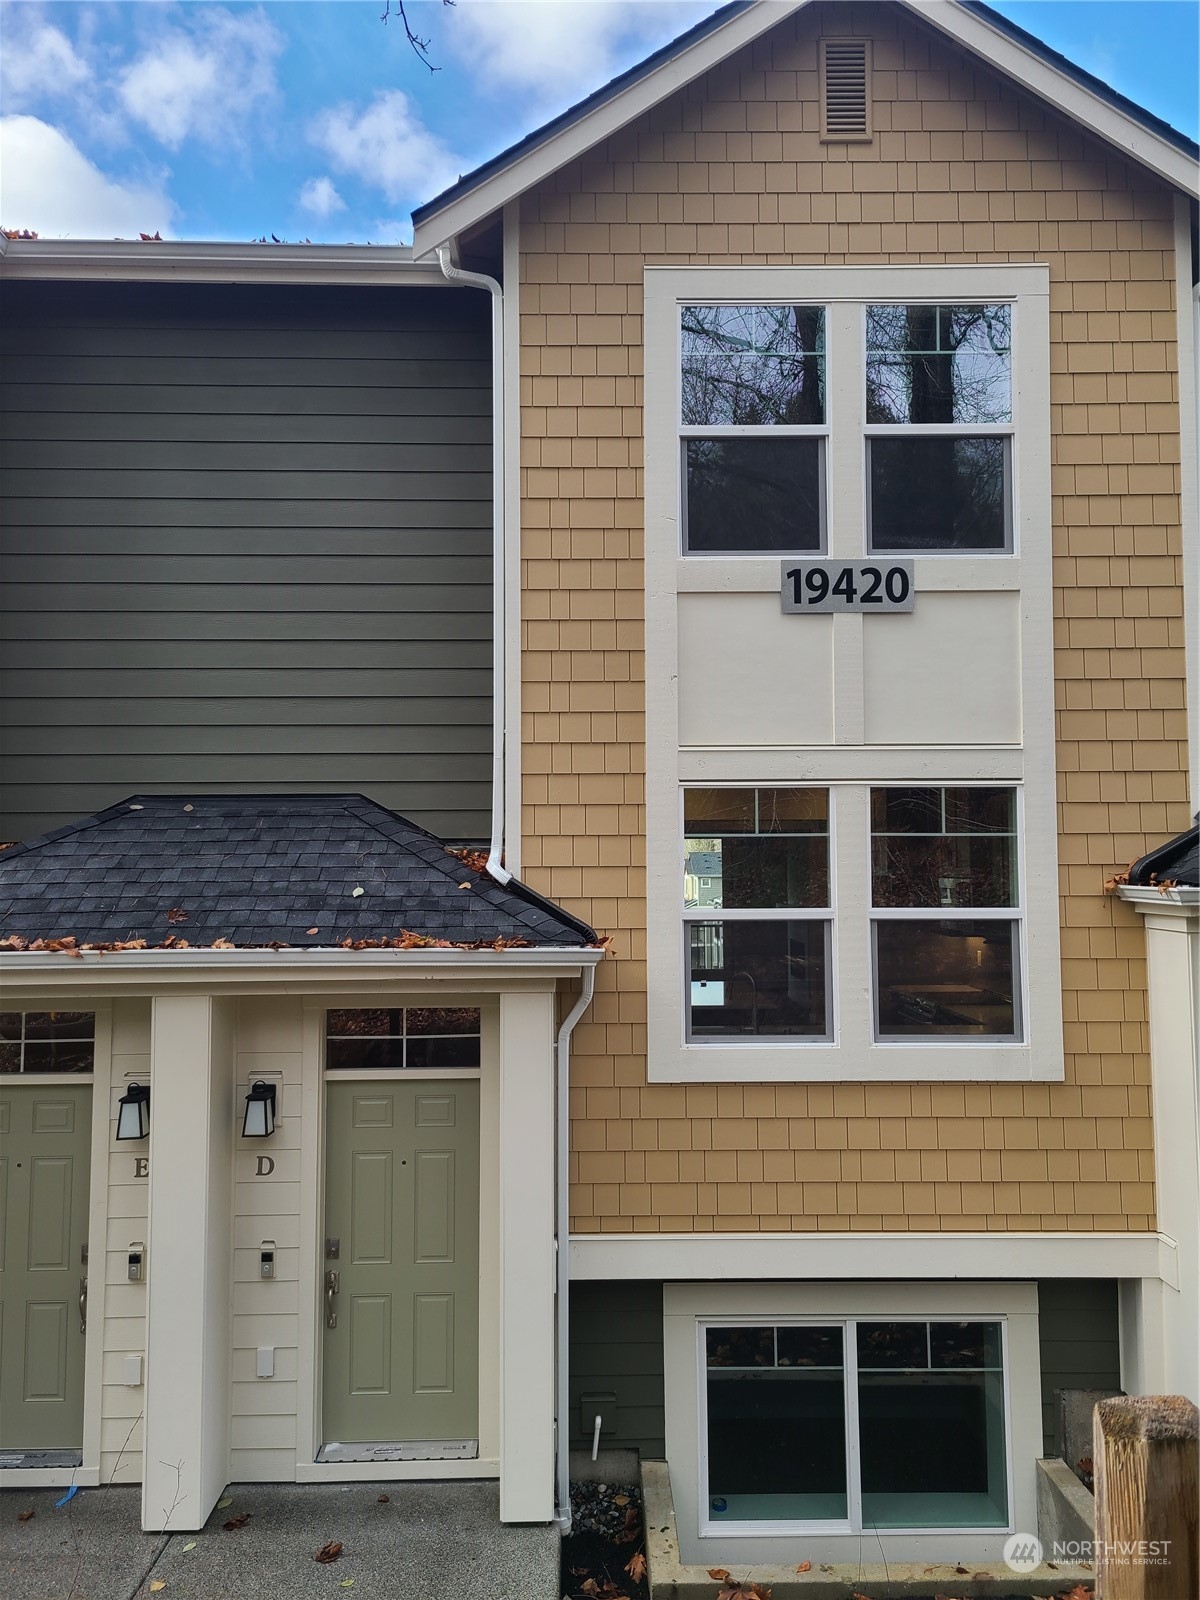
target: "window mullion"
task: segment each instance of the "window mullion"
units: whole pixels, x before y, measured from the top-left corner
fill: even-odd
[[[861,1451],[860,1446],[857,1353],[857,1323],[848,1321],[844,1326],[843,1370],[844,1374],[847,1458],[847,1487],[849,1521],[852,1533],[862,1533]]]
[[[831,558],[860,559],[864,549],[864,501],[862,425],[863,411],[864,313],[861,305],[851,302],[836,302],[828,308],[826,383],[827,416],[830,433],[826,467],[827,514],[827,553]]]

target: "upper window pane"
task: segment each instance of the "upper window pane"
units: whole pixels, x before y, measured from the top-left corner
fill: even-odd
[[[867,424],[1004,424],[1011,421],[1011,308],[1006,305],[945,306],[915,305],[876,305],[867,307],[866,414]]]
[[[872,903],[878,907],[921,907],[1008,908],[1018,904],[1016,817],[1015,790],[1009,789],[888,788],[871,790],[872,828]]]
[[[829,898],[828,838],[828,796],[826,790],[768,789],[760,790],[685,790],[684,905],[695,908],[760,909],[827,906]]]
[[[682,306],[681,310],[682,423],[686,426],[746,426],[821,425],[824,421],[824,311],[819,306]]]
[[[822,541],[822,438],[805,436],[723,436],[711,438],[688,438],[683,442],[685,478],[684,549],[690,554],[819,551]]]

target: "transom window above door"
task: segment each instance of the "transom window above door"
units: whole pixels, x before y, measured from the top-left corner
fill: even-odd
[[[80,1011],[49,1011],[45,1012],[0,1012],[0,1073],[92,1073],[95,1061],[95,1013]]]
[[[362,1008],[329,1010],[326,1021],[326,1068],[335,1071],[362,1072],[377,1071],[470,1069],[480,1067],[481,1013],[477,1007],[401,1007],[397,1008]]]

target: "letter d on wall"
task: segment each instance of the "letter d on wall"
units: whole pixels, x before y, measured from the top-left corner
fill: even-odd
[[[256,1176],[263,1176],[269,1175],[274,1172],[275,1163],[272,1157],[265,1155],[260,1155],[256,1157],[257,1163]]]

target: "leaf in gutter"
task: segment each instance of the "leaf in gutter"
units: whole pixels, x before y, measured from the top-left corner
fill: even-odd
[[[236,948],[234,942],[223,938],[219,938],[213,941],[211,948],[223,950]]]

